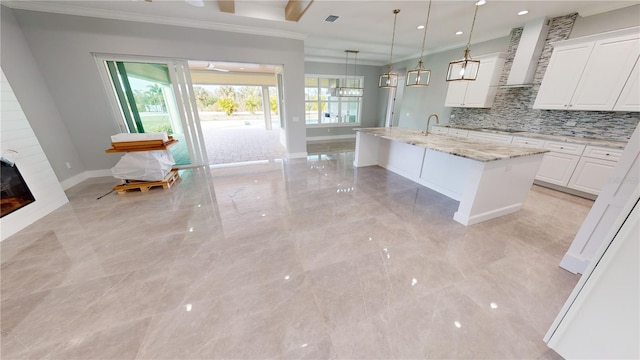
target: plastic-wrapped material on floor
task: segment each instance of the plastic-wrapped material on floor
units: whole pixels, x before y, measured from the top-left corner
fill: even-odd
[[[170,172],[175,162],[173,157],[169,151],[160,150],[150,151],[129,152],[124,155],[120,160],[111,170],[112,173],[115,178],[130,180],[151,181],[160,181],[164,179],[166,175]]]

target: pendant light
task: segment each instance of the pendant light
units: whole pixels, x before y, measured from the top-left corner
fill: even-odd
[[[398,84],[398,73],[392,73],[392,64],[393,48],[395,36],[395,32],[397,15],[400,11],[400,9],[396,9],[392,11],[394,15],[394,20],[392,38],[391,46],[390,59],[388,67],[387,72],[380,75],[379,80],[379,88],[396,88]]]
[[[406,86],[411,87],[417,86],[419,87],[428,86],[430,80],[431,70],[423,68],[423,57],[427,31],[431,9],[431,0],[429,0],[426,22],[424,26],[424,30],[422,46],[420,58],[418,63],[418,67],[407,72],[406,81]]]
[[[357,55],[360,51],[352,50],[345,50],[346,57],[345,68],[345,78],[343,86],[334,89],[331,96],[346,97],[363,97],[364,88],[357,86],[360,84],[357,80],[356,74],[357,66]],[[348,74],[349,54],[354,54],[354,81],[358,84],[350,87],[348,81],[349,77]]]
[[[477,14],[479,6],[484,4],[485,0],[481,0],[475,3],[475,10],[469,37],[464,54],[462,59],[450,62],[449,64],[446,81],[472,80],[476,80],[480,64],[480,61],[471,59],[469,48]]]

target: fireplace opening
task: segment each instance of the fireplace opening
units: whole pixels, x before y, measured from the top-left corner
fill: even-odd
[[[11,165],[3,160],[0,162],[1,166],[0,179],[0,194],[1,212],[0,217],[3,217],[35,201],[35,199],[15,164]]]

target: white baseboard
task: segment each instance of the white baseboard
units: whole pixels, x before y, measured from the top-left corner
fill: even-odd
[[[72,187],[79,184],[84,181],[90,178],[112,176],[111,169],[103,169],[101,170],[97,170],[85,171],[59,183],[63,189],[63,190],[67,190]]]
[[[354,139],[356,138],[356,134],[346,134],[348,135],[343,135],[323,136],[318,136],[306,137],[306,142],[313,141],[317,141],[338,140],[349,140]]]

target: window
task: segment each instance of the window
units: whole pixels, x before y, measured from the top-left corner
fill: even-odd
[[[331,91],[343,82],[344,77],[327,75],[305,75],[305,120],[307,125],[327,126],[346,125],[359,125],[362,102],[362,97],[344,97],[332,96]],[[363,77],[350,77],[345,85],[352,87],[362,87]]]

